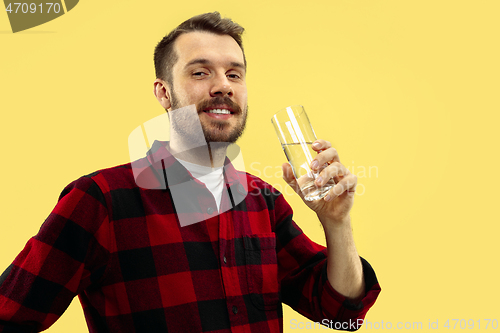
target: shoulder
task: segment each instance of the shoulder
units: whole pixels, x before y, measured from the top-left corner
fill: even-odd
[[[129,163],[95,171],[89,174],[84,175],[68,184],[62,192],[59,199],[65,196],[72,191],[76,191],[88,193],[102,201],[101,198],[111,191],[122,188],[130,188],[137,187],[134,180],[131,164]]]
[[[137,187],[135,181],[131,163],[124,164],[112,167],[99,170],[95,171],[80,178],[83,179],[87,179],[92,181],[96,183],[101,189],[105,193],[114,190],[121,189],[125,189]]]

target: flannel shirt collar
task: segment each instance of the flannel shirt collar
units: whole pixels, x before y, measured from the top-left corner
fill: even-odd
[[[191,173],[172,155],[168,149],[169,141],[157,141],[155,140],[151,148],[147,153],[146,158],[149,166],[156,176],[161,178],[157,179],[160,183],[164,183],[165,175],[168,174],[169,183],[168,186],[172,186],[193,180]],[[228,187],[234,187],[242,194],[246,194],[247,190],[246,181],[246,176],[239,175],[231,162],[233,160],[240,154],[240,150],[238,146],[232,143],[227,150],[227,155],[224,162],[224,174],[226,183]]]

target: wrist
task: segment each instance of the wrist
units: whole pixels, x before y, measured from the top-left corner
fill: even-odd
[[[348,216],[341,219],[337,219],[326,217],[324,217],[318,216],[321,223],[322,224],[325,231],[338,231],[346,228],[351,229],[351,219],[349,215]]]

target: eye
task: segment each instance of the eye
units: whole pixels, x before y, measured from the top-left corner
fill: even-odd
[[[228,73],[227,76],[229,79],[235,80],[238,80],[242,78],[242,75],[240,73],[232,72],[233,73]]]
[[[191,75],[198,78],[200,77],[202,77],[209,74],[207,73],[202,71],[198,71],[196,72],[195,72]]]

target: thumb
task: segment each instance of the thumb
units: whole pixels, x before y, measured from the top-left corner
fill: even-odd
[[[289,163],[284,163],[282,166],[283,178],[288,184],[290,186],[294,189],[294,191],[300,194],[300,189],[296,180],[294,176],[293,171]]]

